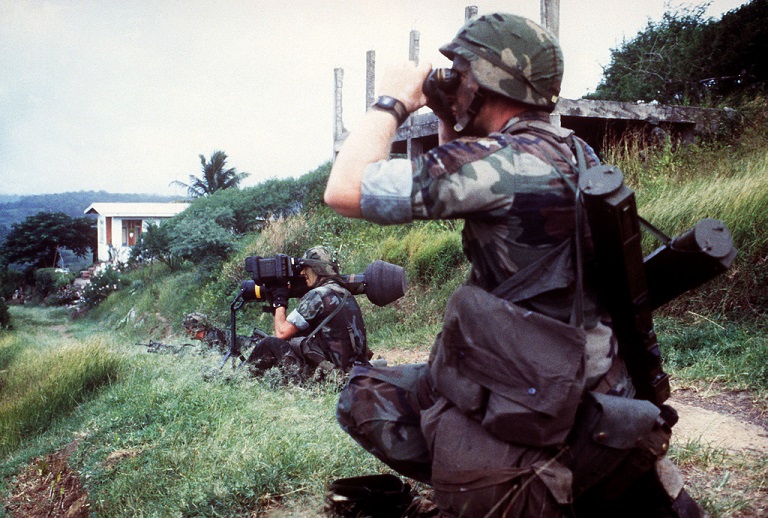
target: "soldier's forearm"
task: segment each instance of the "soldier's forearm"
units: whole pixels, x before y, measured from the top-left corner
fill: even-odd
[[[299,330],[296,326],[286,320],[287,312],[286,307],[277,307],[275,311],[274,326],[274,335],[278,338],[285,340],[288,340],[297,334]]]

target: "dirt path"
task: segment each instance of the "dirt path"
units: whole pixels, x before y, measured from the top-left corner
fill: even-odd
[[[673,440],[680,444],[697,441],[704,445],[714,448],[732,451],[751,451],[768,455],[768,420],[765,413],[740,404],[740,394],[729,393],[725,392],[710,401],[683,393],[674,393],[669,402],[678,412],[680,419],[674,430]]]

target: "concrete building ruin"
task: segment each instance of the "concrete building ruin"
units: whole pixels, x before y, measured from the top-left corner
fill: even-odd
[[[624,135],[629,130],[659,128],[677,141],[692,142],[695,136],[715,133],[728,114],[722,110],[682,106],[580,99],[576,100],[561,98],[551,116],[552,123],[573,130],[599,152],[607,137]],[[398,130],[392,144],[392,153],[411,157],[419,154],[437,145],[438,119],[430,112],[413,114]],[[337,154],[347,134],[342,118],[342,103],[343,69],[337,67],[334,71],[334,104],[333,157]],[[557,36],[559,35],[559,0],[540,0],[541,24]],[[370,106],[375,100],[375,50],[369,50],[366,55],[366,106]],[[408,60],[418,61],[420,32],[412,29],[410,36]],[[465,7],[466,20],[478,14],[477,6]]]

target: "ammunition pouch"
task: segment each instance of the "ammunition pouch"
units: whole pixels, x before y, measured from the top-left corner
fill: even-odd
[[[597,486],[601,495],[607,499],[615,498],[625,492],[632,483],[651,470],[657,461],[665,456],[671,436],[671,426],[676,420],[676,413],[671,407],[665,406],[661,409],[647,400],[631,399],[591,392],[585,398],[577,414],[576,423],[568,440],[570,460],[566,463],[573,473],[573,491],[575,497]]]

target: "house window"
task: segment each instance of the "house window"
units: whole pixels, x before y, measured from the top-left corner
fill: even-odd
[[[142,224],[142,220],[126,220],[128,219],[122,221],[122,246],[134,246],[141,234]]]

